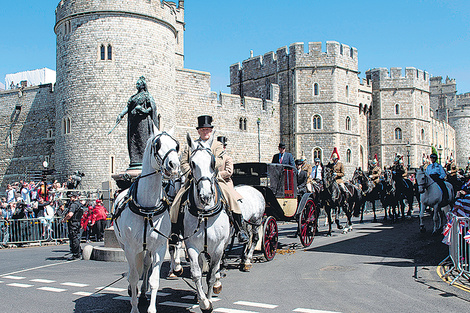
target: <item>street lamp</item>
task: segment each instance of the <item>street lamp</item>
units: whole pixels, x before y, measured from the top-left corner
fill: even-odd
[[[260,146],[260,126],[261,120],[259,117],[257,120],[258,136],[258,148],[259,162],[261,162]]]
[[[407,155],[408,164],[407,165],[407,170],[410,170],[410,157],[411,143],[410,145],[409,140],[406,145]]]
[[[439,162],[441,165],[441,160],[443,149],[441,145],[439,145],[438,150],[437,148],[439,155]]]

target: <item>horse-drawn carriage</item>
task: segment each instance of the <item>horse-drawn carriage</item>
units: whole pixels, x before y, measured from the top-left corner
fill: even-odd
[[[268,261],[273,259],[276,253],[278,242],[278,230],[277,221],[294,221],[298,224],[297,229],[297,233],[303,246],[306,247],[310,246],[313,241],[317,228],[317,220],[319,215],[320,209],[318,197],[315,193],[307,193],[299,195],[297,189],[297,172],[295,168],[291,166],[283,164],[261,163],[239,163],[234,165],[234,170],[232,178],[235,185],[248,185],[254,187],[262,193],[266,202],[265,216],[263,220],[262,250],[265,257]]]

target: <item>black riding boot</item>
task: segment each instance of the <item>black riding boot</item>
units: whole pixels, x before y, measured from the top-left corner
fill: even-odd
[[[249,239],[245,231],[243,230],[242,225],[242,216],[243,215],[232,212],[232,214],[234,222],[234,227],[237,234],[238,232],[238,239],[239,243],[243,244],[248,242]]]

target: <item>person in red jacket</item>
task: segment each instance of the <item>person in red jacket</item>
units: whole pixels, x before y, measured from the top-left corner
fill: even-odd
[[[92,223],[93,207],[91,206],[89,206],[87,211],[84,211],[84,212],[81,219],[81,227],[85,233],[86,242],[89,243],[90,241],[90,237],[92,230]]]
[[[104,231],[106,225],[106,221],[108,213],[108,212],[104,206],[102,206],[102,201],[98,199],[94,208],[93,209],[92,221],[92,225],[94,225],[94,232],[96,236],[96,240],[99,241],[103,241]]]

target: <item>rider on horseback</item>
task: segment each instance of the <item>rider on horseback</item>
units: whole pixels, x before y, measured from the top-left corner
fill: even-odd
[[[376,154],[374,158],[372,161],[372,165],[369,172],[369,177],[376,187],[380,182],[380,178],[382,173],[382,171],[378,163],[377,155]]]
[[[407,176],[407,169],[404,167],[403,162],[403,156],[402,156],[398,154],[395,159],[394,163],[391,169],[392,170],[393,178],[395,181],[397,188],[398,191],[401,192],[404,190],[405,186],[405,179]]]
[[[346,187],[344,182],[342,178],[345,174],[344,167],[343,163],[339,161],[339,156],[336,146],[331,156],[331,158],[332,164],[330,161],[330,166],[332,166],[333,172],[334,177],[342,192],[346,195],[352,195]]]
[[[449,197],[448,190],[446,186],[445,187],[445,183],[444,179],[446,178],[446,174],[441,164],[437,163],[436,164],[437,159],[437,155],[433,152],[430,156],[430,158],[432,163],[426,168],[426,174],[432,178],[439,186],[441,189],[443,194],[443,198],[442,201],[444,205],[448,203]]]
[[[452,154],[451,154],[445,166],[445,170],[447,174],[447,180],[454,188],[455,193],[459,188],[457,188],[459,184],[457,174],[457,167],[455,163],[455,161]]]
[[[238,238],[240,243],[244,243],[248,241],[248,237],[241,226],[242,215],[237,200],[241,200],[241,196],[234,190],[233,185],[229,185],[224,177],[226,169],[226,162],[229,161],[225,155],[224,145],[219,141],[213,140],[211,150],[215,157],[215,167],[218,171],[217,180],[224,197],[226,199],[229,210],[231,210],[234,222],[235,231],[238,232]],[[190,187],[191,175],[189,161],[191,152],[189,147],[186,147],[181,156],[181,168],[183,173],[187,178],[184,185],[178,192],[170,209],[170,214],[172,225],[172,235],[170,240],[172,244],[177,242],[179,236],[182,232],[182,214],[180,214],[181,207],[181,203],[183,196]],[[200,138],[194,142],[205,142],[210,139],[213,131],[212,117],[207,115],[198,116],[198,127],[196,127]]]

